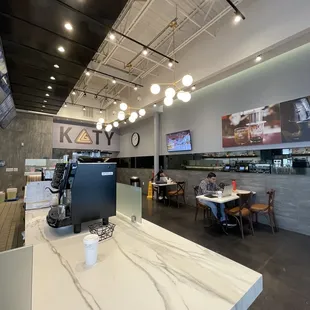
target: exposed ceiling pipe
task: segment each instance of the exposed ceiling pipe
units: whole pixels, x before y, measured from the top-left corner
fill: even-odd
[[[124,32],[125,34],[129,34],[134,28],[144,15],[151,5],[155,0],[147,0],[137,15],[132,21],[128,27]],[[112,50],[103,61],[100,62],[96,68],[97,70],[103,65],[107,63],[114,54],[118,48],[118,46],[114,46]],[[89,78],[84,79],[79,82],[79,84],[83,84],[84,81],[84,88],[86,88],[89,83],[91,79],[91,75]],[[118,25],[113,28],[115,28],[119,26],[122,20],[118,19]],[[123,42],[124,38],[122,37],[119,41],[120,45]],[[100,48],[101,52],[102,51],[105,45],[103,43]],[[77,102],[83,97],[79,96],[76,101]],[[129,6],[126,6],[128,13],[128,10]],[[129,4],[132,5],[133,1]]]
[[[204,31],[204,28],[209,28],[221,18],[231,11],[232,8],[230,6],[226,8],[210,21],[195,33],[190,37],[179,45],[176,49],[176,50],[172,52],[168,55],[172,57],[172,55],[176,52],[180,51],[182,49],[190,43]],[[136,79],[143,78],[153,71],[159,66],[156,65],[154,66],[144,73],[139,75]],[[239,4],[244,0],[237,0],[233,2],[235,3],[233,4]],[[119,94],[125,89],[123,88],[117,93]],[[163,63],[166,59],[163,59],[159,62]],[[108,106],[103,107],[107,109]],[[133,83],[135,80],[134,78]]]

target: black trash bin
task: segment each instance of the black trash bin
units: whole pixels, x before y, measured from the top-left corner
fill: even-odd
[[[140,185],[140,181],[139,177],[136,177],[134,176],[130,178],[130,185],[136,187],[141,187]]]

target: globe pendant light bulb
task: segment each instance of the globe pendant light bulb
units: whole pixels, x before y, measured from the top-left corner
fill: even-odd
[[[176,92],[174,89],[175,88],[170,87],[166,89],[165,92],[165,96],[171,98],[173,98],[175,96]]]
[[[140,109],[139,111],[139,115],[142,116],[144,116],[146,113],[145,109]]]
[[[126,111],[128,106],[127,105],[127,104],[123,102],[120,104],[120,108],[122,111]]]
[[[183,101],[183,99],[184,91],[180,91],[177,93],[177,97],[178,99]]]
[[[150,89],[152,94],[157,95],[155,94],[159,94],[160,90],[160,86],[157,84],[152,84]]]
[[[133,123],[134,123],[136,119],[134,117],[130,116],[129,119],[130,122]]]
[[[119,122],[115,121],[113,122],[113,126],[117,128],[119,126]]]
[[[104,118],[99,118],[98,122],[102,124],[104,123]]]
[[[105,127],[105,131],[108,132],[112,130],[113,126],[110,124],[109,124]]]
[[[173,103],[173,98],[167,97],[164,99],[164,104],[167,106],[171,106]]]
[[[191,98],[191,94],[188,92],[184,92],[182,96],[182,99],[180,99],[184,102],[189,102]]]
[[[126,112],[120,111],[118,114],[118,118],[120,121],[124,120],[126,116],[125,113]]]
[[[136,112],[132,112],[130,116],[131,117],[135,119],[139,118],[138,117],[138,114]]]
[[[193,77],[190,75],[185,75],[182,79],[182,84],[187,87],[191,85],[193,82]]]
[[[102,128],[102,123],[98,122],[96,125],[96,129],[99,130],[103,129]]]

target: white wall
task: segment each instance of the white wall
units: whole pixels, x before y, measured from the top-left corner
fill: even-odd
[[[120,152],[118,157],[127,157],[146,156],[150,156],[154,155],[154,125],[153,118],[151,117],[146,119],[140,120],[136,123],[128,125],[125,127],[120,129]],[[138,132],[140,136],[140,142],[138,146],[134,147],[131,143],[131,137],[134,132]]]
[[[186,129],[190,129],[192,133],[193,145],[192,153],[203,152],[212,152],[223,151],[221,136],[222,132],[221,125],[221,117],[228,114],[275,103],[279,103],[285,101],[296,98],[310,95],[310,63],[309,59],[310,51],[310,44],[306,45],[258,65],[193,93],[191,101],[187,103],[176,102],[173,106],[164,108],[164,112],[161,116],[161,154],[168,154],[166,146],[165,134]],[[283,145],[271,145],[252,147],[248,147],[248,149],[257,149],[283,147]],[[286,143],[284,147],[310,145],[310,141],[303,143]]]

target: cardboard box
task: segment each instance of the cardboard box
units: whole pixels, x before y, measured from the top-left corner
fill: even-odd
[[[4,202],[5,200],[5,192],[1,191],[0,192],[0,203]]]
[[[17,193],[17,188],[8,188],[7,191],[7,199],[10,200],[16,199]]]

